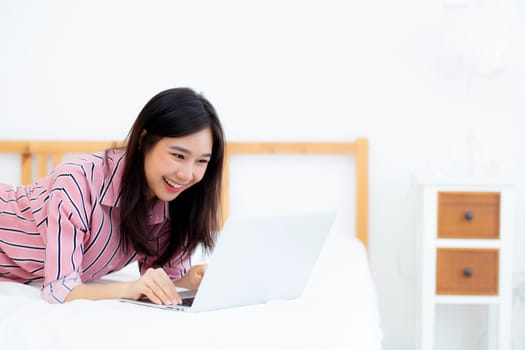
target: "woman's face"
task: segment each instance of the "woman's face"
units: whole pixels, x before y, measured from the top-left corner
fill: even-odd
[[[157,198],[164,201],[170,201],[176,198],[180,193],[201,180],[204,175],[211,156],[213,142],[211,129],[207,128],[192,134],[181,137],[163,137],[146,152],[144,161],[146,178],[151,198]]]

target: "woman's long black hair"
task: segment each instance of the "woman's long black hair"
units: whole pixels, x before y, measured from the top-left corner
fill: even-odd
[[[220,223],[220,199],[224,151],[224,137],[223,130],[215,110],[209,101],[201,95],[188,88],[174,88],[159,93],[150,100],[141,111],[128,134],[125,159],[120,192],[121,219],[120,223],[121,241],[124,249],[134,248],[137,252],[150,256],[158,255],[157,265],[161,265],[177,254],[190,255],[199,243],[206,249],[212,249]],[[151,207],[144,167],[144,157],[148,150],[163,137],[182,137],[207,128],[211,129],[213,138],[212,155],[202,180],[179,194],[173,201],[169,202],[169,209],[171,220],[171,231],[169,243],[161,252],[157,252],[156,247],[149,244],[146,233],[146,218]]]

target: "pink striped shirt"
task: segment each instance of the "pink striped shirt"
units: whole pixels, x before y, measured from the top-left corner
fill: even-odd
[[[0,281],[15,281],[25,283],[42,280],[42,295],[48,302],[61,303],[72,289],[83,282],[94,281],[113,271],[119,270],[137,259],[142,273],[153,265],[156,257],[147,257],[132,251],[125,253],[120,247],[119,224],[119,192],[125,156],[124,150],[109,150],[101,153],[84,155],[60,165],[48,176],[28,186],[15,188],[0,183]],[[148,238],[156,244],[160,253],[167,244],[169,236],[170,220],[167,202],[157,201],[148,218]],[[163,267],[172,279],[179,279],[185,274],[190,264],[189,258],[177,256]]]

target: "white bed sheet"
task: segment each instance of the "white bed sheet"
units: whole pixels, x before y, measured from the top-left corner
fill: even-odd
[[[180,348],[185,347],[193,349],[344,349],[381,350],[382,333],[376,295],[364,246],[357,239],[336,233],[330,233],[303,296],[294,301],[273,301],[266,304],[194,314],[162,310],[116,301],[94,301],[81,300],[59,305],[51,305],[40,299],[40,293],[38,287],[0,281],[0,349],[141,349]],[[130,279],[138,274],[134,265],[108,277],[117,280]]]

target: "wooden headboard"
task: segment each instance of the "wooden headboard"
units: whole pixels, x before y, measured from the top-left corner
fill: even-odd
[[[230,157],[237,154],[284,154],[311,155],[316,154],[339,155],[349,155],[355,157],[356,205],[356,235],[368,248],[368,139],[360,138],[353,142],[227,142],[224,172],[222,208],[223,222],[229,213],[229,183]],[[65,154],[97,152],[106,149],[124,146],[122,142],[89,141],[0,141],[0,153],[10,153],[21,154],[21,184],[27,184],[38,178],[44,177],[50,170],[61,162]],[[349,173],[349,178],[353,177]]]

